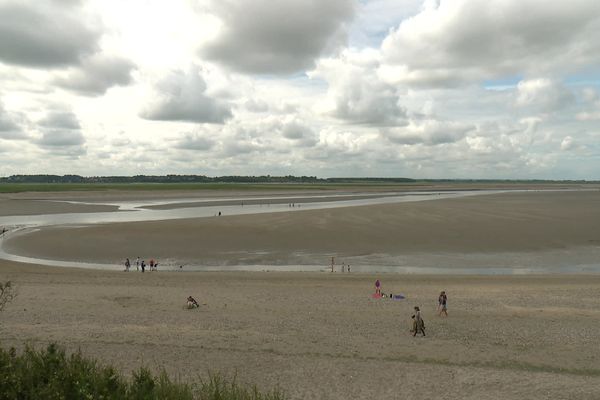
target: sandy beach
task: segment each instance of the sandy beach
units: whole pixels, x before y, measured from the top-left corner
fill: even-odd
[[[600,399],[600,274],[545,274],[502,276],[344,272],[290,272],[135,272],[59,268],[0,261],[0,281],[13,280],[19,295],[0,316],[1,345],[21,347],[27,342],[39,347],[54,342],[115,365],[126,373],[143,365],[167,371],[188,381],[218,371],[266,389],[278,386],[292,399],[434,399]],[[468,266],[486,260],[492,265],[535,264],[542,267],[570,263],[596,263],[600,237],[600,192],[596,191],[512,193],[420,202],[297,212],[181,220],[47,228],[4,243],[9,250],[35,256],[61,259],[121,263],[125,256],[143,255],[174,261],[186,260],[215,265],[321,263],[325,269],[332,254],[340,262],[366,267],[370,261]],[[428,336],[414,338],[409,332],[412,307],[422,307]],[[406,300],[372,299],[373,283],[381,278],[384,293],[405,294]],[[437,296],[442,289],[449,295],[449,318],[436,316]],[[39,213],[45,209],[15,200],[3,212],[19,216],[19,206]],[[186,296],[193,295],[202,306],[196,310],[184,309]]]
[[[600,276],[429,276],[389,274],[380,277],[384,291],[405,294],[407,300],[370,299],[375,275],[277,272],[195,273],[178,272],[140,273],[54,268],[0,262],[0,280],[10,279],[18,286],[19,296],[1,315],[0,332],[3,346],[22,346],[25,341],[39,347],[53,341],[116,365],[125,372],[144,364],[155,369],[161,366],[184,379],[194,379],[214,370],[237,376],[238,381],[257,383],[261,388],[282,387],[291,399],[430,399],[441,395],[446,399],[595,399],[600,398],[600,336]],[[408,332],[412,306],[421,305],[426,323],[427,337],[414,337]],[[437,295],[444,288],[449,294],[449,318],[435,316]],[[184,310],[185,298],[191,294],[202,304],[198,310]]]

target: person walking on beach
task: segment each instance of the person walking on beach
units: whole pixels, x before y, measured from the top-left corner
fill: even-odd
[[[381,295],[381,283],[378,278],[375,282],[375,294],[377,295]]]
[[[440,317],[444,313],[446,317],[448,316],[447,311],[447,296],[445,291],[442,291],[439,296],[438,301],[438,305],[439,315]]]
[[[425,335],[425,327],[423,319],[420,310],[419,306],[415,306],[414,309],[414,315],[412,316],[413,322],[413,337],[415,337],[417,333],[421,332],[424,337]]]
[[[144,260],[142,260],[141,263],[141,272],[144,273],[145,271],[145,269],[146,265]]]
[[[125,271],[128,272],[130,268],[130,262],[129,258],[126,258],[125,265]]]
[[[136,260],[136,271],[139,271],[140,261],[140,257],[138,256]]]

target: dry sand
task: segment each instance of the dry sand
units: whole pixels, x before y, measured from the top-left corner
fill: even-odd
[[[2,346],[21,346],[26,341],[40,347],[52,341],[110,362],[127,372],[144,364],[154,368],[162,367],[186,380],[208,375],[208,371],[220,371],[264,388],[279,386],[293,399],[432,399],[600,399],[600,276],[427,276],[388,274],[381,277],[384,291],[403,292],[408,300],[370,299],[375,275],[355,274],[248,272],[224,273],[133,273],[53,268],[0,262],[0,280],[13,280],[20,294],[0,316],[0,331]],[[427,326],[427,337],[412,337],[407,330],[413,305],[421,305]],[[437,295],[442,288],[449,293],[449,318],[435,316]],[[202,305],[198,310],[184,310],[185,298],[192,293]]]

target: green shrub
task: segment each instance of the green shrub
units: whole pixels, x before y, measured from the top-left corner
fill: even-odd
[[[172,381],[164,370],[155,377],[147,368],[141,368],[132,375],[131,379],[126,379],[113,367],[100,366],[96,361],[86,358],[79,352],[68,355],[53,343],[44,350],[38,350],[28,347],[19,355],[12,347],[8,352],[0,347],[0,399],[13,400],[45,399],[50,400],[108,399],[141,400],[278,400],[285,399],[278,390],[263,395],[255,387],[249,388],[239,386],[234,380],[230,382],[217,375],[210,375],[207,381],[201,380],[196,386]]]

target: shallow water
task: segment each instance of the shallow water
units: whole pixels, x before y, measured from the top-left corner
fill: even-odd
[[[18,227],[5,235],[15,238],[48,226],[83,226],[97,224],[215,217],[219,215],[227,216],[281,212],[290,212],[370,205],[435,200],[506,192],[501,190],[479,190],[477,191],[376,193],[368,193],[345,195],[325,195],[274,197],[222,198],[218,199],[176,199],[148,201],[102,202],[86,202],[64,201],[73,204],[113,205],[120,207],[117,211],[84,213],[43,214],[37,215],[0,217],[0,226]],[[424,266],[419,262],[414,263],[422,266],[414,266],[394,262],[392,266],[369,262],[364,265],[352,265],[352,272],[361,273],[457,274],[505,275],[549,273],[600,273],[600,264],[550,265],[546,264],[526,267],[505,267],[485,262],[481,263],[470,263],[469,267],[458,267],[450,265],[443,267],[434,267]],[[321,265],[260,265],[208,266],[190,265],[180,268],[176,265],[161,265],[159,270],[185,271],[330,271],[330,267]],[[120,270],[124,269],[121,265],[43,259],[8,253],[4,250],[0,239],[0,259],[52,266]],[[146,207],[166,205],[188,204],[193,202],[196,206],[167,209],[151,209]],[[241,203],[236,205],[202,205],[219,201],[224,202],[235,201]],[[260,204],[243,204],[248,201],[258,201]],[[521,192],[530,190],[517,190]]]
[[[65,203],[78,204],[114,205],[119,207],[118,211],[83,213],[41,214],[42,215],[9,216],[0,217],[0,226],[36,226],[40,227],[54,225],[84,225],[104,223],[135,222],[212,217],[217,216],[220,211],[222,216],[269,213],[276,212],[293,212],[297,211],[393,203],[421,201],[497,193],[502,191],[464,191],[460,192],[421,192],[365,194],[368,198],[350,199],[358,194],[349,195],[286,197],[253,197],[232,199],[228,198],[200,200],[183,199],[136,202],[121,202],[97,203],[66,201]],[[172,204],[188,204],[191,200],[198,206],[167,209],[150,209],[145,207]],[[228,202],[233,200],[238,201],[239,205],[213,205],[203,206],[202,203],[212,203],[217,201]],[[242,204],[245,202],[258,200],[265,202],[261,204]],[[327,201],[313,201],[320,198],[327,198]],[[302,199],[310,199],[306,202],[298,202]],[[278,203],[284,200],[290,200],[285,203]],[[289,206],[294,203],[294,207]]]

